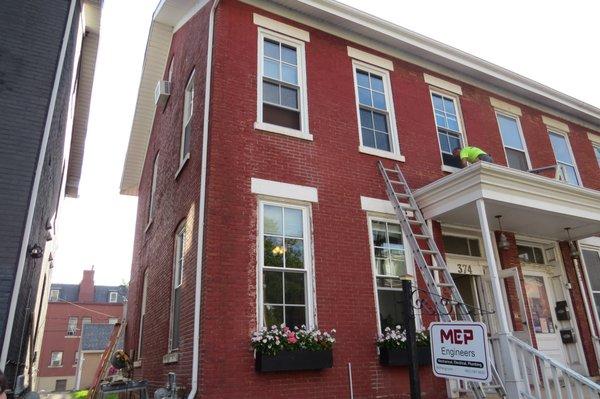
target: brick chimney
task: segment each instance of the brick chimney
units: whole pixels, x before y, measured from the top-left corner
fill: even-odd
[[[85,302],[89,303],[94,301],[94,270],[92,266],[92,270],[83,270],[83,277],[79,287],[79,302]]]

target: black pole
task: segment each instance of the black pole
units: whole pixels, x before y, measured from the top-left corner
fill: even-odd
[[[419,369],[417,353],[416,336],[416,330],[413,304],[412,297],[413,294],[412,281],[408,279],[404,279],[402,282],[402,289],[404,301],[404,327],[406,332],[409,366],[409,377],[410,383],[411,399],[417,399],[421,398],[420,382],[419,377]]]

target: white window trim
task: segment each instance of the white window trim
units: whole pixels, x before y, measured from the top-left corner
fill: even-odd
[[[292,26],[284,23],[264,16],[256,13],[253,13],[253,23],[261,27],[301,40],[305,42],[310,42],[310,36],[309,32]]]
[[[142,294],[142,298],[140,312],[139,326],[138,333],[138,341],[137,348],[136,357],[138,361],[142,359],[142,338],[143,334],[144,320],[146,312],[147,293],[148,279],[148,272],[147,268],[144,272],[143,277]]]
[[[51,354],[50,364],[49,367],[62,367],[63,365],[63,351],[52,351]],[[59,356],[60,360],[58,364],[54,364],[53,360],[53,356],[55,353],[60,355]]]
[[[554,129],[547,129],[549,139],[550,139],[549,135],[553,133],[554,134],[564,137],[573,164],[570,166],[574,167],[576,175],[578,179],[578,187],[584,187],[583,184],[576,161],[570,142],[568,133]],[[563,163],[558,161],[554,152],[554,150],[551,145],[556,164]]]
[[[110,291],[109,294],[109,303],[117,303],[118,301],[118,292],[116,291]],[[114,295],[114,301],[113,298],[113,293]]]
[[[154,158],[152,171],[151,188],[148,208],[147,227],[152,223],[154,214],[155,200],[155,194],[157,182],[158,163],[159,159],[160,152],[157,152]]]
[[[286,208],[301,209],[303,216],[303,224],[305,245],[304,258],[306,272],[306,288],[307,328],[316,328],[317,324],[316,294],[315,290],[314,255],[312,219],[312,209],[310,204],[301,205],[291,204],[284,202],[265,200],[258,200],[258,209],[257,262],[257,290],[256,294],[257,300],[257,327],[261,328],[264,322],[263,301],[263,286],[262,269],[264,262],[264,243],[263,239],[264,227],[263,213],[264,205],[271,205]]]
[[[49,301],[54,302],[59,301],[60,295],[60,290],[56,289],[52,289],[51,291],[50,289]],[[56,294],[55,298],[53,294],[55,292]]]
[[[353,59],[352,62],[352,69],[354,85],[355,99],[355,104],[357,119],[357,126],[359,138],[359,152],[384,158],[392,159],[398,161],[405,162],[405,157],[401,154],[396,121],[394,104],[390,78],[388,70],[384,69]],[[385,91],[386,109],[388,116],[389,134],[391,141],[391,151],[386,151],[365,146],[363,144],[361,128],[360,107],[358,92],[358,87],[356,75],[358,69],[382,76]]]
[[[374,299],[375,303],[376,319],[378,333],[382,333],[379,308],[378,290],[376,276],[377,278],[376,264],[375,260],[373,243],[372,222],[375,221],[390,223],[400,225],[399,221],[390,217],[372,215],[367,212],[367,222],[371,268],[372,279]],[[404,245],[406,268],[407,266],[407,273],[413,276],[412,285],[416,288],[417,284],[413,258],[411,249],[406,239],[404,232],[402,232],[402,237]],[[419,315],[415,317],[417,331],[422,329],[422,323],[421,316]]]
[[[522,117],[522,111],[520,107],[516,106],[495,98],[494,97],[490,97],[490,103],[495,110],[498,110],[509,113],[509,114],[519,116],[517,117]]]
[[[67,330],[67,336],[77,336],[77,328],[79,320],[80,319],[76,316],[70,316],[68,317]],[[71,323],[73,319],[75,321],[73,326]]]
[[[184,146],[185,130],[186,126],[190,123],[193,117],[194,112],[194,108],[195,84],[195,70],[193,70],[188,79],[185,86],[184,91],[184,100],[182,118],[182,124],[180,142],[180,167],[176,175],[178,175],[182,167],[190,156],[190,151],[184,153]],[[190,109],[190,113],[186,121],[186,109],[188,94],[191,85],[192,93],[190,100],[191,105]],[[191,147],[191,128],[190,131],[190,136],[188,139],[190,142],[190,149]]]
[[[481,237],[476,235],[471,235],[467,233],[452,232],[448,232],[444,233],[442,230],[442,237],[447,236],[462,238],[473,240],[477,240],[479,249],[481,256],[464,255],[460,254],[450,253],[444,250],[446,256],[466,258],[482,261],[486,261],[485,254]]]
[[[308,105],[307,92],[305,42],[288,36],[259,27],[258,32],[257,83],[257,117],[253,127],[258,131],[263,131],[280,134],[310,141],[314,139],[309,130]],[[300,130],[298,130],[263,122],[263,66],[264,48],[263,44],[266,37],[285,44],[297,48],[298,60],[298,85],[300,92],[299,100],[300,118]]]
[[[506,151],[507,147],[513,150],[518,151],[522,151],[525,153],[528,170],[532,169],[530,158],[526,141],[523,133],[522,128],[520,121],[520,117],[514,114],[496,109],[495,112],[496,116],[496,120],[498,127],[502,143],[506,162],[508,167],[508,157]],[[516,122],[520,138],[523,144],[523,150],[507,146],[504,142],[502,134],[498,116],[502,116],[508,118],[514,119]]]
[[[178,227],[176,231],[175,236],[172,276],[170,309],[169,326],[168,353],[169,353],[179,350],[179,347],[173,347],[174,314],[174,307],[175,291],[178,287],[180,290],[183,283],[183,274],[185,266],[185,256],[186,230],[186,222],[184,219]],[[176,286],[175,283],[177,275],[178,247],[180,234],[182,236],[181,251],[182,265],[180,275],[180,284]],[[179,338],[181,341],[181,310],[180,308],[179,319]],[[181,307],[181,300],[180,305]]]
[[[435,128],[435,134],[438,145],[437,147],[441,163],[441,170],[446,172],[453,173],[463,169],[450,166],[444,164],[440,142],[437,122],[435,112],[435,107],[433,101],[433,95],[436,94],[443,97],[451,98],[454,102],[458,119],[458,123],[460,131],[458,133],[461,135],[462,147],[468,146],[468,140],[464,123],[460,101],[460,97],[451,92],[432,87],[430,87],[429,94],[433,119]]]
[[[594,144],[600,145],[600,135],[589,132],[587,134],[588,139]]]

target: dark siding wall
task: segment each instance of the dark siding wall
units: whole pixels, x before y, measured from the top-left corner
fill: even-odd
[[[69,0],[58,0],[50,2],[38,0],[5,0],[0,10],[0,66],[0,144],[0,325],[5,326],[11,297],[21,243],[45,122],[70,4]],[[44,156],[44,165],[28,245],[38,244],[44,248],[46,244],[46,222],[53,219],[58,204],[63,170],[63,154],[65,134],[75,57],[75,42],[78,26],[79,7],[77,7],[62,75],[47,148]],[[41,261],[33,261],[29,257],[26,261],[5,372],[11,380],[14,376],[19,362],[23,366],[25,349],[21,347],[23,331],[27,334],[27,307],[33,307],[36,293],[40,275]],[[5,330],[1,330],[0,337],[3,342]]]

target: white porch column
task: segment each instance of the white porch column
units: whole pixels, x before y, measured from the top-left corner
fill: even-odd
[[[489,228],[484,200],[479,198],[476,203],[485,252],[487,260],[497,318],[499,326],[498,330],[499,342],[504,373],[504,384],[508,398],[519,398],[519,384],[523,382],[517,374],[518,366],[516,362],[517,357],[513,348],[508,339],[508,336],[512,335],[509,326],[507,315],[502,296],[501,284],[493,247],[492,234]]]

